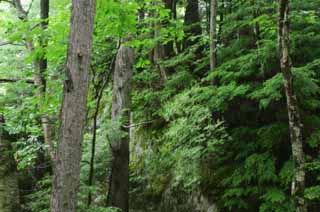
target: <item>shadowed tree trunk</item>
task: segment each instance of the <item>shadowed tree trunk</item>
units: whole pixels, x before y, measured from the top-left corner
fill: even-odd
[[[45,76],[47,70],[48,64],[46,56],[46,50],[48,42],[48,41],[46,37],[47,36],[42,36],[39,42],[43,51],[43,52],[39,59],[38,64],[39,69],[37,74],[35,76],[35,83],[39,90],[38,97],[43,100],[46,98],[46,89],[47,85],[46,81]],[[53,126],[52,121],[47,114],[43,114],[41,118],[42,128],[43,128],[44,140],[45,144],[47,144],[49,149],[48,150],[51,160],[53,161],[55,157],[54,152],[54,146],[53,142],[54,138],[54,124]],[[46,31],[48,26],[49,10],[49,0],[41,0],[40,3],[40,9],[41,27],[44,35],[46,34]]]
[[[88,83],[88,70],[90,63],[92,44],[93,31],[95,8],[95,0],[72,0],[72,13],[69,38],[69,42],[67,60],[65,72],[66,78],[64,83],[63,98],[60,117],[60,125],[56,156],[56,160],[54,166],[54,170],[53,191],[51,199],[51,212],[75,212],[77,204],[77,196],[80,178],[81,144],[82,141],[87,109],[86,105],[87,101]]]
[[[4,130],[4,118],[0,113],[0,212],[10,212],[19,211],[19,195],[18,182],[16,172],[16,165],[13,157],[13,153],[11,147],[11,143],[10,139],[7,134]]]
[[[131,82],[134,60],[134,50],[128,46],[122,45],[118,51],[115,64],[115,69],[113,87],[112,114],[112,121],[119,129],[116,136],[111,136],[115,138],[110,140],[110,145],[112,152],[112,160],[111,175],[109,181],[109,188],[108,199],[111,206],[119,208],[124,212],[129,212],[129,138],[130,113],[131,101]]]
[[[160,83],[162,84],[166,81],[167,77],[167,73],[168,71],[161,63],[162,60],[167,58],[173,55],[174,53],[174,42],[172,41],[165,44],[158,42],[153,51],[153,60],[155,63],[157,67],[160,72],[162,82]],[[169,15],[171,19],[176,17],[176,0],[163,0],[164,7],[170,11]],[[167,27],[169,23],[168,21],[163,21],[160,23],[156,23],[154,27],[154,37],[158,39],[161,35],[160,36],[161,29]]]
[[[193,41],[190,40],[190,37],[193,36],[197,36],[201,35],[202,31],[200,22],[201,23],[199,11],[199,1],[197,0],[187,0],[187,4],[186,9],[184,20],[185,30],[186,37],[184,43],[184,48],[187,48],[192,45],[196,43],[197,43],[198,39],[196,39]]]
[[[279,0],[279,40],[280,60],[281,70],[283,75],[284,81],[284,86],[286,97],[289,122],[290,139],[291,139],[292,156],[294,164],[294,174],[292,184],[291,192],[296,204],[296,212],[306,212],[307,208],[304,197],[305,181],[305,155],[303,149],[302,124],[298,104],[293,85],[292,64],[290,56],[289,21],[289,0]]]
[[[210,69],[212,72],[215,68],[217,64],[217,53],[216,55],[217,47],[217,31],[216,33],[217,25],[217,0],[211,0],[210,7]]]

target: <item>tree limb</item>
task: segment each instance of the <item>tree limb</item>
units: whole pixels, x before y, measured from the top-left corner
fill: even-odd
[[[0,83],[14,83],[20,81],[24,81],[26,83],[30,84],[34,84],[34,80],[28,79],[0,79]]]
[[[13,0],[13,4],[17,11],[19,19],[23,20],[27,20],[27,15],[28,15],[26,10],[23,7],[21,3],[21,0]]]
[[[4,46],[12,43],[9,41],[0,41],[0,46]]]
[[[26,46],[24,44],[20,43],[14,43],[10,41],[0,41],[0,47],[3,46],[7,45],[22,46]]]

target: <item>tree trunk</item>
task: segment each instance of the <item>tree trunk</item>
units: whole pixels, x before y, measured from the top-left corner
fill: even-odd
[[[153,60],[155,63],[157,67],[160,72],[162,82],[160,83],[162,84],[166,81],[167,77],[167,70],[166,69],[161,63],[162,60],[167,58],[173,55],[174,51],[174,42],[171,41],[166,44],[158,43],[155,47],[153,51]],[[164,7],[170,11],[170,15],[171,19],[176,17],[176,0],[163,0]],[[154,27],[154,37],[157,38],[161,36],[160,33],[162,28],[164,28],[169,25],[168,21],[163,21],[160,23],[156,23]]]
[[[210,9],[210,69],[212,72],[215,68],[217,64],[217,54],[216,56],[217,48],[217,34],[216,30],[217,26],[217,0],[211,0]]]
[[[187,0],[187,5],[184,20],[185,30],[186,38],[184,43],[184,47],[185,49],[192,45],[198,41],[198,39],[196,39],[193,41],[190,40],[190,37],[193,36],[198,36],[202,34],[201,23],[199,11],[199,1],[197,0]]]
[[[4,125],[4,120],[0,113],[0,212],[10,212],[19,211],[19,195],[18,182],[17,178],[15,160],[14,162],[13,153],[11,147],[11,142],[8,136],[3,129]]]
[[[66,78],[64,83],[63,98],[60,117],[60,125],[56,156],[54,167],[53,191],[51,199],[51,212],[76,212],[77,196],[80,178],[81,145],[85,123],[87,107],[86,109],[88,85],[88,70],[90,63],[92,44],[95,8],[95,0],[72,0],[72,13],[70,29],[68,52],[65,72]]]
[[[110,141],[110,145],[112,153],[111,175],[109,181],[109,188],[108,199],[111,206],[119,208],[124,212],[129,212],[129,136],[130,113],[131,101],[131,81],[133,69],[134,57],[134,52],[132,48],[122,45],[119,50],[116,58],[113,88],[112,113],[112,118],[114,125],[120,128],[116,137],[116,139]]]
[[[289,33],[289,0],[279,0],[279,40],[280,60],[281,70],[283,75],[284,81],[284,86],[286,97],[289,122],[290,137],[291,141],[292,154],[294,165],[294,174],[292,184],[291,192],[296,204],[296,212],[306,212],[307,208],[304,197],[305,181],[305,155],[303,149],[302,124],[300,116],[297,98],[294,91],[293,82],[293,78],[291,69],[292,65],[291,59],[289,53],[290,44]]]
[[[41,56],[38,62],[37,60],[38,65],[36,65],[39,69],[37,74],[35,74],[35,85],[38,87],[39,91],[38,95],[40,99],[40,101],[45,99],[47,83],[46,84],[45,74],[47,70],[48,64],[46,56],[46,50],[48,42],[47,38],[44,36],[42,36],[39,42],[43,51],[42,55]],[[48,145],[48,152],[52,161],[56,160],[55,159],[54,150],[54,127],[50,118],[47,114],[43,114],[41,118],[42,128],[43,128],[44,140],[45,144]],[[41,27],[43,34],[47,34],[44,32],[46,31],[48,26],[49,10],[49,0],[41,0],[40,3],[40,9]]]

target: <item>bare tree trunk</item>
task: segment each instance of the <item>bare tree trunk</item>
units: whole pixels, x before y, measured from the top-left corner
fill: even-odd
[[[86,109],[88,86],[88,70],[90,63],[92,44],[95,8],[95,0],[72,0],[72,13],[69,38],[69,42],[67,60],[65,73],[66,77],[64,85],[63,98],[60,117],[60,122],[59,137],[57,147],[56,160],[54,166],[54,172],[53,191],[51,199],[51,212],[75,212],[77,204],[77,195],[80,179],[81,144],[83,137],[87,107]]]
[[[307,208],[306,203],[304,198],[305,180],[305,155],[303,149],[302,124],[296,95],[295,94],[293,84],[293,78],[291,68],[292,64],[289,52],[290,47],[289,30],[289,0],[279,0],[279,40],[280,60],[281,70],[283,75],[284,81],[284,85],[287,102],[287,106],[289,122],[290,138],[291,139],[292,155],[294,163],[294,176],[293,178],[291,192],[296,204],[296,212],[306,212]]]
[[[17,176],[16,171],[16,165],[13,157],[13,153],[11,147],[11,143],[12,143],[4,130],[4,118],[0,113],[0,212],[10,212],[19,211],[19,192]]]
[[[116,58],[115,67],[113,90],[112,113],[112,119],[115,125],[119,125],[119,134],[115,140],[111,140],[110,146],[112,151],[112,160],[111,175],[109,181],[109,188],[108,199],[111,206],[120,208],[124,212],[129,212],[129,138],[130,113],[131,101],[131,81],[133,69],[134,57],[134,50],[128,46],[122,45],[119,50]]]
[[[217,54],[216,56],[217,48],[217,34],[216,30],[217,26],[217,0],[211,0],[210,9],[211,13],[210,11],[210,69],[212,72],[215,68],[217,64]]]

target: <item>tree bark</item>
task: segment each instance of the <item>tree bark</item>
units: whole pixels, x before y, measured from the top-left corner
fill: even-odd
[[[134,52],[132,48],[122,45],[119,50],[116,58],[113,88],[112,113],[112,120],[116,126],[120,127],[117,138],[117,139],[109,141],[112,153],[111,175],[109,181],[109,186],[108,201],[111,206],[119,208],[124,212],[129,212],[129,128],[128,128],[130,120],[131,94],[131,82],[134,60]]]
[[[210,69],[212,72],[215,68],[217,64],[217,53],[216,55],[217,49],[217,34],[216,30],[217,26],[217,0],[211,0],[210,7]]]
[[[292,64],[290,56],[289,21],[289,0],[279,0],[279,39],[280,61],[281,70],[283,75],[284,81],[284,86],[287,103],[288,116],[289,120],[289,127],[291,143],[292,152],[292,156],[294,164],[294,173],[291,190],[292,195],[295,201],[296,207],[296,212],[306,212],[307,208],[304,196],[305,182],[305,156],[303,148],[302,124],[299,109],[297,98],[294,90],[293,83],[293,77],[291,68]]]
[[[63,98],[60,114],[60,125],[56,156],[54,167],[53,191],[51,199],[51,212],[75,212],[77,204],[77,196],[80,179],[81,143],[83,139],[83,134],[85,123],[87,107],[86,109],[88,86],[88,70],[90,63],[92,44],[95,8],[95,0],[72,0],[72,13],[69,38],[69,42],[67,60],[65,72],[66,78],[64,83]]]
[[[0,212],[10,212],[19,211],[19,192],[17,176],[16,171],[16,167],[11,146],[11,142],[7,134],[4,130],[4,119],[0,113]]]

